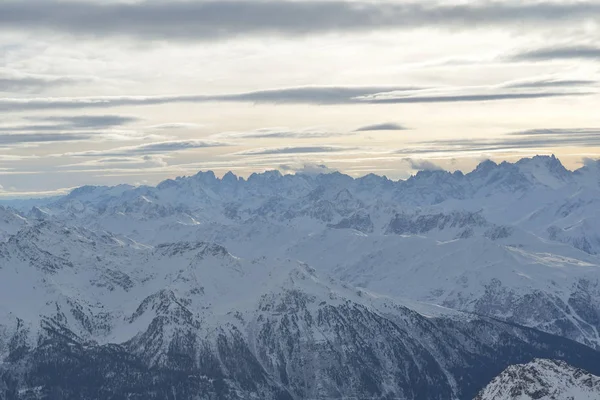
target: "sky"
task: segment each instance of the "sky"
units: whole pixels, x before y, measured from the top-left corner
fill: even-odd
[[[275,0],[141,0],[137,1],[51,0],[1,0],[0,5],[0,198],[31,197],[60,194],[80,185],[155,184],[164,179],[212,169],[219,176],[230,170],[241,176],[276,168],[284,173],[340,171],[356,177],[372,173],[402,180],[422,169],[471,170],[482,160],[509,161],[538,154],[555,154],[570,170],[580,167],[584,159],[600,157],[600,1]]]

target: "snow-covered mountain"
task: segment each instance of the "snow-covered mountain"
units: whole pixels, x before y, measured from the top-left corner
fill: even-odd
[[[24,229],[0,246],[0,297],[2,325],[0,343],[6,398],[102,398],[107,395],[145,398],[188,397],[197,390],[206,398],[373,398],[450,399],[473,396],[481,386],[508,365],[535,357],[563,357],[576,365],[593,367],[600,354],[576,343],[528,329],[427,304],[400,301],[377,295],[321,275],[308,265],[289,259],[244,259],[231,254],[224,246],[208,242],[177,242],[150,247],[119,236],[46,221]],[[81,386],[64,385],[60,382],[81,382]]]
[[[62,197],[24,207],[0,208],[0,376],[0,394],[9,399],[68,398],[277,398],[304,399],[357,398],[470,399],[506,367],[538,358],[562,359],[577,367],[600,373],[600,230],[594,221],[600,216],[600,169],[590,164],[576,172],[567,171],[555,157],[536,157],[512,163],[483,162],[472,173],[424,171],[402,182],[371,174],[357,180],[343,174],[283,175],[273,170],[243,179],[229,173],[219,179],[210,171],[149,186],[81,187]],[[82,383],[76,387],[66,387],[67,378]]]
[[[28,223],[27,219],[22,216],[15,210],[7,208],[0,206],[0,242],[7,240],[9,236],[16,233]]]
[[[552,360],[537,359],[527,364],[510,366],[490,383],[474,400],[532,400],[536,399],[559,400],[571,399],[576,400],[595,400],[600,398],[600,377],[593,375],[582,370],[571,366],[564,362]]]

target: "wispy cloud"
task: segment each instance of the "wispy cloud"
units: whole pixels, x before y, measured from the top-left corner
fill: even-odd
[[[516,132],[511,133],[510,135],[519,136],[545,135],[550,136],[567,136],[571,135],[576,136],[581,136],[592,137],[598,135],[600,138],[600,128],[575,128],[567,129],[563,128],[559,129],[555,128],[548,128],[546,129],[535,129]]]
[[[61,76],[34,74],[19,72],[0,68],[0,92],[25,93],[37,93],[49,88],[68,85],[74,85],[93,81],[94,79],[87,77]]]
[[[151,154],[149,155],[112,157],[94,158],[87,159],[84,161],[72,164],[67,164],[60,166],[60,169],[90,170],[94,170],[103,168],[120,169],[133,169],[148,168],[165,167],[169,165],[165,160],[162,154]]]
[[[124,125],[139,121],[137,117],[114,115],[83,115],[81,116],[33,116],[25,118],[29,123],[16,125],[0,126],[0,146],[43,144],[44,143],[92,141],[121,141],[145,139],[159,139],[159,135],[147,135],[133,130],[117,129]]]
[[[9,147],[15,145],[27,144],[42,143],[64,142],[81,141],[93,139],[93,135],[87,134],[54,134],[50,133],[42,134],[32,133],[30,134],[0,134],[0,147]]]
[[[153,130],[178,130],[195,129],[203,127],[203,125],[192,123],[175,122],[173,123],[168,123],[153,125],[146,127],[146,129]]]
[[[567,79],[547,78],[543,79],[523,80],[510,82],[501,86],[508,88],[549,88],[572,87],[577,87],[596,86],[599,82],[594,80],[576,79]]]
[[[460,153],[469,154],[477,153],[519,151],[535,149],[577,147],[600,147],[600,129],[592,128],[576,128],[572,129],[542,129],[530,130],[512,133],[500,138],[487,140],[483,139],[458,139],[427,141],[421,142],[414,146],[395,151],[395,154],[405,155],[448,154]]]
[[[486,102],[507,100],[534,99],[573,96],[580,96],[594,94],[591,92],[512,92],[508,93],[488,93],[466,94],[419,95],[403,96],[404,97],[381,95],[377,95],[370,98],[362,99],[365,104],[401,104],[434,103],[474,102]]]
[[[297,87],[274,89],[233,94],[213,95],[148,96],[81,97],[63,98],[0,98],[0,111],[16,111],[68,109],[105,108],[125,106],[135,106],[154,105],[174,103],[232,102],[243,102],[273,104],[343,104],[357,102],[356,98],[382,93],[411,90],[415,87],[385,86],[347,87],[333,87],[311,86],[309,87]]]
[[[399,3],[392,2],[376,3],[365,1],[327,1],[231,0],[222,1],[210,0],[195,2],[184,1],[99,2],[29,0],[0,2],[0,29],[6,30],[59,32],[78,36],[103,37],[118,36],[135,38],[141,40],[181,40],[192,41],[218,39],[252,35],[281,35],[285,36],[334,32],[359,32],[367,30],[405,29],[425,27],[456,28],[497,25],[502,26],[516,26],[540,24],[570,24],[574,21],[594,20],[600,11],[600,4],[592,2],[479,2],[456,4],[421,2]]]
[[[533,49],[524,51],[517,54],[512,57],[513,60],[522,61],[546,61],[559,60],[582,59],[600,60],[600,47],[588,45],[566,45],[562,46],[555,46]]]
[[[327,174],[337,172],[337,170],[329,167],[323,164],[311,163],[303,163],[298,165],[294,165],[284,164],[279,166],[279,170],[280,170],[286,173],[293,173],[297,174],[310,175],[312,176],[322,174]]]
[[[384,131],[405,130],[409,129],[407,128],[402,125],[395,123],[380,123],[382,124],[377,124],[364,126],[359,128],[355,130],[356,132],[369,131]]]
[[[420,159],[415,159],[409,158],[405,160],[409,165],[412,170],[425,171],[429,171],[442,170],[442,167],[439,166],[431,161]]]
[[[356,150],[356,147],[332,146],[300,146],[298,147],[282,147],[264,148],[248,150],[235,153],[235,155],[271,155],[294,154],[328,153],[338,153]]]
[[[58,116],[28,117],[27,120],[33,122],[28,124],[4,126],[0,126],[0,132],[62,132],[88,130],[97,130],[113,128],[139,121],[140,119],[136,117],[115,115],[84,115],[82,116]]]
[[[69,188],[62,188],[54,190],[44,191],[30,191],[6,190],[0,190],[0,198],[4,201],[8,201],[12,199],[38,198],[56,196],[69,194],[68,193],[75,188],[71,187]]]
[[[109,108],[125,106],[143,106],[176,103],[235,102],[262,104],[299,104],[322,105],[366,104],[423,103],[476,102],[542,98],[585,95],[590,93],[579,91],[539,91],[525,90],[519,91],[489,87],[478,88],[466,87],[439,89],[421,89],[413,87],[392,86],[334,87],[312,86],[275,89],[233,94],[211,95],[151,96],[89,97],[55,98],[0,98],[0,111],[11,112],[38,110]]]
[[[141,155],[165,154],[193,149],[228,146],[228,144],[213,141],[191,140],[179,140],[177,141],[167,141],[144,144],[133,146],[128,146],[105,150],[94,150],[88,151],[67,153],[66,156],[81,157],[115,157]]]
[[[339,136],[345,136],[349,135],[348,133],[334,132],[324,129],[315,128],[297,129],[297,130],[284,127],[279,128],[264,128],[250,131],[240,132],[226,132],[215,134],[210,137],[213,139],[300,139],[323,138]]]

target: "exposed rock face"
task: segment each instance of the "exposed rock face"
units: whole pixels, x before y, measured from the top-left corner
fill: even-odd
[[[537,359],[527,364],[510,366],[490,383],[474,400],[535,400],[539,399],[556,400],[591,400],[600,398],[600,378],[585,371],[571,366],[563,361]]]

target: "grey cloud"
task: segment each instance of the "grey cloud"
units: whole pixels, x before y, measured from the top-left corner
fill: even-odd
[[[157,125],[153,125],[146,128],[148,129],[155,130],[178,130],[199,128],[203,126],[195,123],[184,123],[176,122],[174,123],[166,123]]]
[[[136,155],[125,157],[123,157],[90,158],[82,162],[60,166],[61,169],[72,170],[73,168],[78,171],[91,170],[96,170],[100,168],[138,169],[152,167],[164,167],[168,166],[167,162],[163,159],[163,155],[157,154],[151,155]]]
[[[514,60],[521,61],[544,61],[557,60],[580,59],[591,59],[595,60],[600,59],[600,47],[585,45],[566,45],[564,46],[557,46],[528,50],[515,55],[511,58]]]
[[[26,119],[38,124],[28,124],[12,126],[0,126],[0,131],[5,132],[63,132],[77,130],[93,130],[113,128],[139,121],[136,117],[113,115],[100,115],[98,116],[87,115],[83,116],[58,116],[30,117]]]
[[[164,154],[193,149],[228,146],[228,144],[219,142],[196,140],[180,140],[178,141],[167,141],[131,146],[122,147],[106,150],[97,150],[71,153],[67,153],[68,156],[83,157],[124,157],[138,155],[143,155]]]
[[[310,128],[308,129],[295,130],[287,128],[264,128],[251,131],[243,132],[225,132],[212,135],[211,138],[218,139],[240,139],[283,138],[292,139],[315,138],[322,138],[349,135],[345,133],[333,132],[321,129]]]
[[[425,103],[462,102],[469,102],[540,98],[584,95],[590,93],[557,91],[553,92],[520,92],[498,93],[493,91],[489,93],[474,94],[426,95],[412,87],[384,86],[350,87],[316,87],[283,88],[234,94],[211,95],[153,96],[149,97],[139,96],[64,98],[0,98],[0,111],[11,112],[38,110],[102,108],[111,108],[123,106],[138,106],[174,103],[233,102],[247,102],[259,104],[301,104],[324,105],[361,104]]]
[[[201,40],[238,37],[244,35],[271,34],[286,36],[333,32],[357,32],[376,29],[431,27],[465,28],[494,25],[569,24],[576,20],[597,20],[600,7],[598,3],[578,2],[559,3],[555,2],[485,2],[468,4],[378,3],[363,1],[284,1],[276,0],[176,1],[114,2],[108,3],[67,1],[29,0],[0,2],[0,29],[25,31],[40,30],[95,37],[118,36],[133,37],[144,40]]]
[[[442,168],[431,161],[418,159],[412,159],[410,158],[405,160],[409,163],[411,169],[416,170],[429,171],[442,170]]]
[[[552,128],[548,129],[535,129],[516,132],[509,134],[516,136],[546,135],[552,135],[550,136],[559,135],[596,135],[600,135],[600,128],[583,128],[561,129]]]
[[[59,142],[78,141],[90,140],[93,136],[86,134],[34,134],[0,134],[0,147],[9,147],[12,145]]]
[[[472,139],[461,139],[428,141],[419,143],[420,147],[408,148],[397,151],[394,153],[408,155],[412,154],[453,153],[482,153],[494,151],[505,151],[544,148],[557,147],[600,147],[600,129],[540,129],[514,133],[502,138],[490,140]]]
[[[94,160],[96,161],[93,162],[102,164],[107,163],[107,164],[114,163],[128,163],[139,160],[138,158],[126,157],[120,157],[122,158],[116,157],[108,157],[110,158],[105,158]]]
[[[399,124],[395,123],[380,123],[382,124],[377,124],[360,127],[361,128],[356,129],[356,132],[369,131],[374,131],[401,130],[407,130],[407,128]]]
[[[31,117],[28,119],[38,121],[53,122],[76,128],[106,128],[124,125],[139,121],[139,118],[130,116],[112,115],[85,115],[81,116],[58,116],[36,117]]]
[[[502,86],[508,88],[544,88],[563,87],[567,87],[588,86],[595,85],[599,82],[593,80],[557,79],[538,79],[540,80],[521,81],[508,83]]]
[[[371,96],[381,93],[413,91],[421,88],[416,87],[396,86],[338,87],[324,87],[315,86],[313,87],[305,87],[287,88],[266,90],[237,94],[214,96],[209,97],[207,101],[237,101],[273,104],[342,104],[357,103],[361,102],[360,98]]]
[[[430,103],[472,102],[482,102],[508,100],[529,99],[588,95],[593,93],[571,92],[529,92],[525,93],[501,93],[479,94],[436,95],[433,96],[423,95],[400,97],[378,98],[366,99],[363,103],[372,104],[391,104]]]
[[[284,165],[280,165],[279,169],[285,172],[292,172],[297,174],[310,175],[312,176],[322,174],[327,174],[337,172],[337,170],[330,168],[323,164],[309,163],[305,163],[300,166]]]
[[[287,147],[265,148],[249,150],[236,153],[234,155],[269,155],[292,154],[326,153],[334,153],[355,150],[356,148],[345,147],[337,146],[307,146],[303,147]]]
[[[581,161],[584,167],[592,168],[596,168],[600,166],[600,159],[590,158],[592,157],[584,157]]]
[[[0,92],[29,93],[34,93],[39,92],[47,88],[72,84],[76,84],[87,81],[88,79],[69,77],[57,77],[37,75],[12,75],[0,74]]]
[[[333,87],[314,86],[310,87],[298,87],[275,89],[234,94],[214,95],[148,96],[127,96],[71,98],[0,98],[0,111],[16,111],[66,109],[109,108],[124,106],[133,106],[156,105],[172,103],[232,102],[247,102],[271,104],[346,104],[359,102],[356,98],[382,93],[416,89],[412,87],[384,86],[350,87]]]

